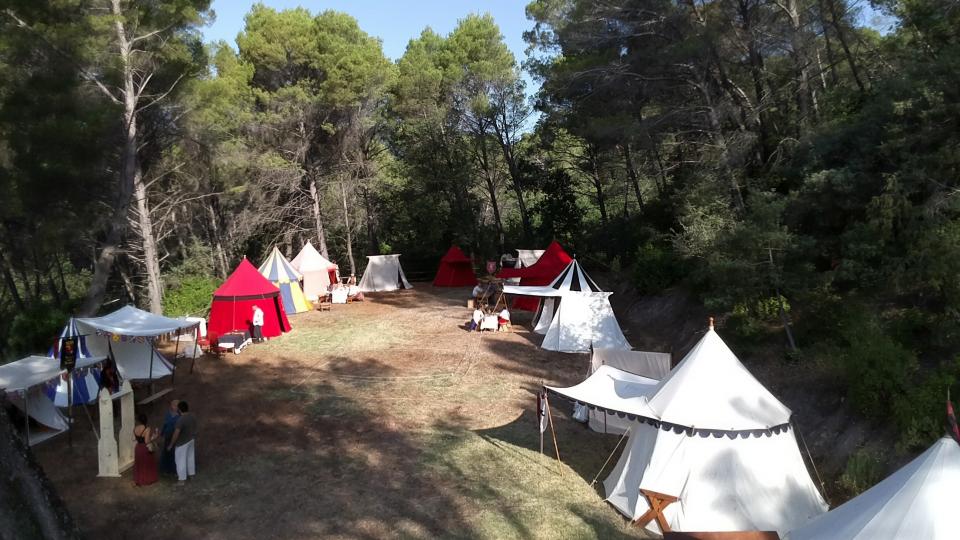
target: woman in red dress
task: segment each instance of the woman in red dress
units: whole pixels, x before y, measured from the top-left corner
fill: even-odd
[[[152,451],[153,446],[159,435],[158,431],[148,427],[146,414],[140,413],[137,417],[137,423],[133,431],[136,441],[133,474],[135,485],[140,486],[149,485],[156,482],[158,478],[157,462]]]

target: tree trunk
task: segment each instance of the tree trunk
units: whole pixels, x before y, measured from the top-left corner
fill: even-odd
[[[768,120],[765,111],[767,107],[767,94],[764,82],[764,62],[756,36],[753,24],[753,11],[756,6],[751,6],[748,0],[740,0],[739,7],[743,33],[747,36],[747,45],[749,68],[754,89],[757,114],[757,121],[759,144],[759,160],[761,164],[766,162],[770,153],[769,142]]]
[[[829,66],[828,72],[829,72],[831,86],[837,86],[839,79],[836,68],[837,64],[836,57],[830,35],[826,14],[827,10],[825,6],[824,0],[819,0],[818,4],[818,8],[820,19],[820,24],[824,39],[825,48],[827,59]]]
[[[742,213],[745,207],[741,190],[736,177],[730,169],[728,146],[710,89],[708,81],[702,80],[696,85],[705,101],[708,119],[715,143],[720,150],[720,175],[729,184],[733,206],[738,213]]]
[[[215,255],[215,260],[218,271],[221,278],[226,278],[230,269],[229,270],[227,259],[222,244],[221,236],[216,212],[213,207],[213,201],[203,204],[208,214],[208,219],[211,231],[211,239],[213,244]]]
[[[640,209],[644,208],[644,202],[639,181],[639,177],[637,173],[633,162],[631,149],[629,143],[625,143],[619,146],[623,154],[626,170],[634,191]]]
[[[812,108],[812,99],[809,81],[809,57],[804,37],[798,0],[786,0],[781,6],[788,18],[789,38],[791,50],[790,54],[794,67],[794,76],[797,89],[796,96],[799,117],[798,121],[799,133],[802,135],[810,124],[815,123],[815,112]]]
[[[379,243],[374,224],[374,215],[370,199],[368,187],[363,187],[362,191],[366,216],[366,226],[369,244],[368,253],[379,254]]]
[[[120,242],[128,224],[127,213],[129,209],[134,188],[134,178],[138,169],[137,143],[138,133],[136,114],[137,97],[134,81],[134,71],[130,61],[130,46],[127,39],[119,0],[111,0],[112,10],[123,75],[123,124],[125,128],[119,176],[119,186],[106,236],[94,264],[94,273],[84,301],[80,309],[80,316],[93,316],[102,304],[110,275],[120,249]]]
[[[0,478],[0,538],[79,539],[81,534],[63,502],[33,456],[28,446],[17,432],[6,410],[8,405],[6,395],[0,390],[0,461],[3,465],[3,474]]]
[[[598,160],[597,156],[592,156],[591,159],[592,173],[591,177],[592,177],[596,195],[596,199],[601,218],[601,223],[605,226],[608,222],[608,217],[604,191],[600,169],[597,162]]]
[[[18,310],[23,311],[25,308],[25,304],[19,293],[16,282],[6,262],[2,251],[0,251],[0,273],[2,273],[4,281]]]
[[[137,215],[137,224],[143,255],[143,264],[146,270],[147,282],[147,294],[150,312],[156,314],[163,314],[162,298],[163,294],[160,271],[158,248],[151,218],[147,190],[142,178],[142,173],[138,166],[134,176],[134,185]]]
[[[497,232],[499,253],[504,253],[505,245],[505,238],[500,210],[497,197],[494,176],[487,149],[485,140],[481,139],[477,141],[480,147],[480,165],[484,172],[484,177],[490,200]]]
[[[329,260],[329,257],[321,211],[321,202],[316,180],[314,177],[309,180],[309,190],[312,203],[312,211],[314,219],[317,236],[321,254]]]
[[[848,64],[855,82],[861,94],[866,93],[866,88],[860,76],[857,66],[845,35],[844,30],[840,23],[841,18],[837,11],[836,0],[826,0],[828,4],[831,15],[832,24],[843,49]]]
[[[349,208],[345,183],[341,176],[340,182],[342,206],[343,210],[344,222],[346,237],[346,246],[351,275],[356,275],[356,268],[352,245],[352,234],[349,216]]]

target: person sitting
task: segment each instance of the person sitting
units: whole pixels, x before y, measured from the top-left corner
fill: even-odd
[[[133,432],[136,442],[134,457],[133,477],[135,485],[140,486],[150,485],[158,480],[157,462],[153,453],[153,447],[159,437],[159,433],[148,425],[148,419],[146,414],[140,412],[137,416],[137,422]]]
[[[471,295],[472,299],[479,299],[479,298],[482,294],[484,290],[484,287],[480,284],[478,283],[473,289]]]
[[[473,311],[472,318],[468,324],[468,329],[471,331],[480,331],[480,324],[484,317],[483,311],[478,307]]]
[[[511,331],[511,325],[510,314],[509,310],[505,307],[498,315],[499,331]]]

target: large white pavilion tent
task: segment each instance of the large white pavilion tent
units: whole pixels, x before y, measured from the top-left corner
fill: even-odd
[[[946,540],[960,537],[954,516],[960,497],[960,444],[948,436],[940,439],[918,457],[876,485],[831,511],[816,518],[788,534],[786,538],[790,540],[890,540],[907,539]]]
[[[659,382],[603,365],[589,379],[571,388],[545,387],[549,392],[633,422],[626,447],[611,474],[603,481],[608,502],[632,520],[645,514],[651,505],[640,489],[679,498],[663,510],[663,515],[672,531],[722,531],[774,530],[784,534],[826,511],[827,505],[808,474],[790,423],[791,412],[748,372],[711,327],[700,341],[669,375]],[[661,532],[654,521],[646,526],[654,532]]]
[[[101,317],[75,319],[77,330],[85,337],[86,345],[90,352],[95,355],[113,357],[121,378],[133,381],[149,381],[163,378],[173,373],[173,365],[155,348],[154,343],[158,337],[169,335],[178,335],[195,329],[199,324],[195,321],[180,319],[174,319],[144,311],[129,305]]]

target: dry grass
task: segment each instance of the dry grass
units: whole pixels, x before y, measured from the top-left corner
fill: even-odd
[[[207,538],[595,538],[644,537],[604,502],[590,482],[617,440],[593,433],[568,420],[564,409],[553,408],[564,465],[558,465],[547,433],[546,455],[540,455],[533,410],[534,393],[542,382],[571,383],[583,375],[586,357],[540,351],[528,334],[470,334],[458,327],[469,316],[460,299],[466,291],[439,292],[423,285],[412,291],[379,296],[361,305],[335,306],[333,312],[301,314],[291,319],[295,332],[217,363],[205,363],[197,374],[177,377],[177,396],[190,400],[201,422],[197,479],[180,489],[167,480],[147,488],[132,488],[128,476],[122,480],[96,479],[95,441],[89,431],[77,432],[72,452],[61,439],[37,450],[41,461],[82,527],[92,537]]]

